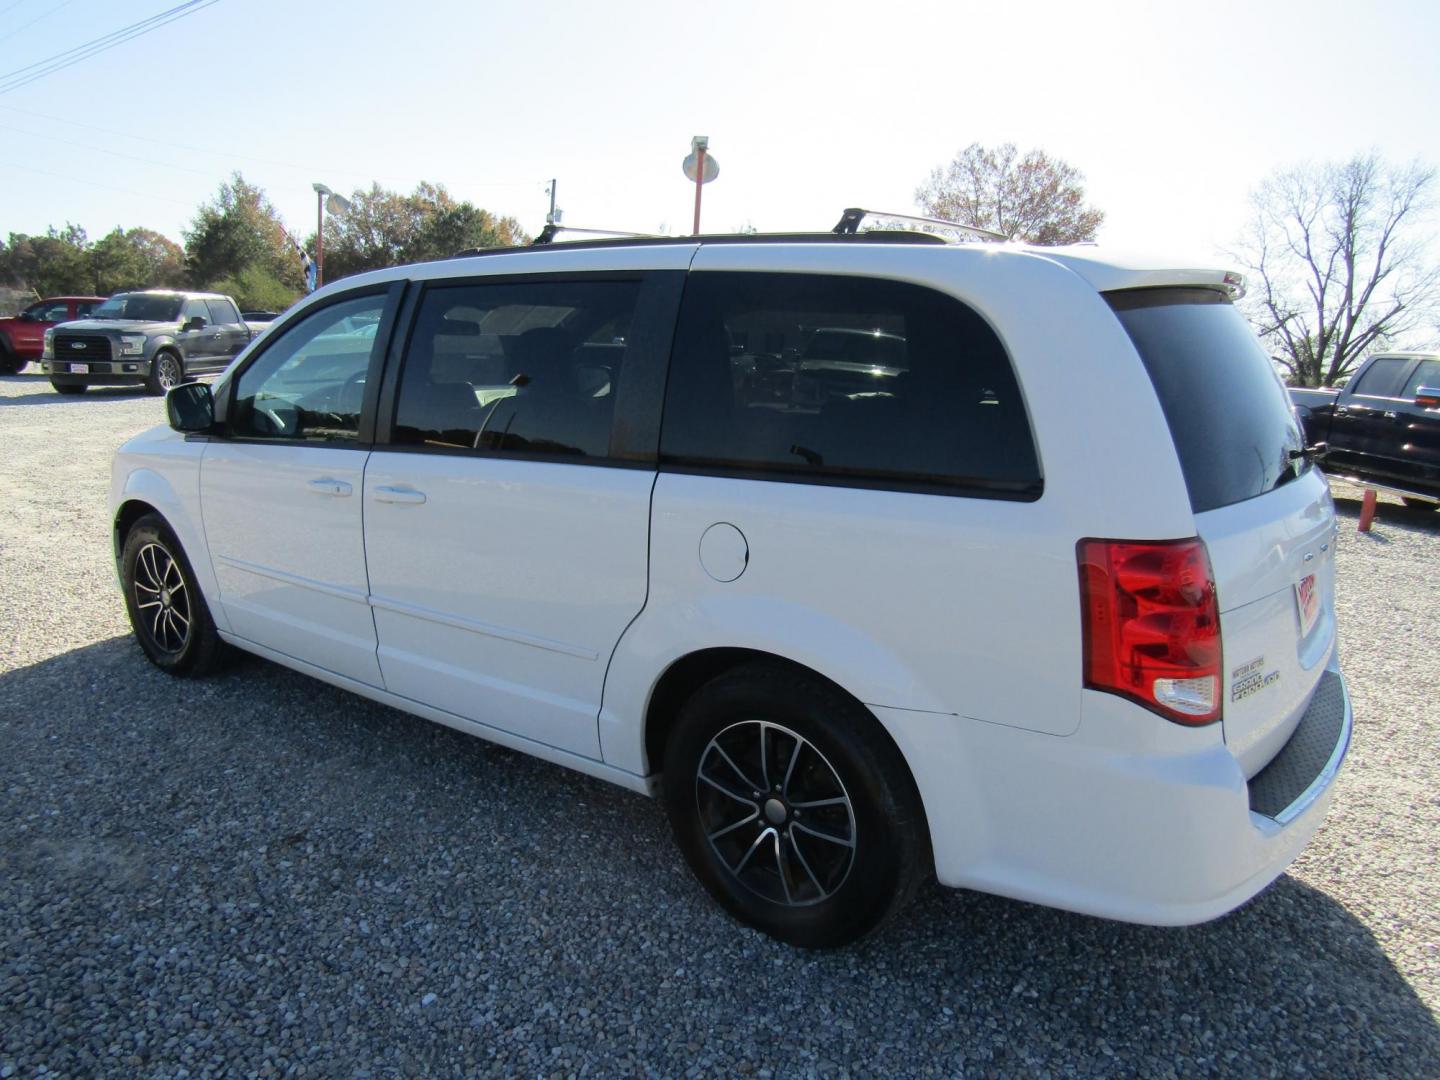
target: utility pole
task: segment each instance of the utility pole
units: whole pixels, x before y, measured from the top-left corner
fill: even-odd
[[[548,190],[550,197],[550,205],[549,212],[546,219],[547,224],[556,224],[556,202],[557,180],[553,178],[550,182]]]

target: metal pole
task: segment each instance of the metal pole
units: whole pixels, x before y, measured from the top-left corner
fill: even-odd
[[[323,244],[323,214],[324,194],[317,191],[317,249],[316,272],[316,290],[321,287],[323,276],[324,249]]]
[[[550,208],[547,223],[555,224],[556,198],[556,190],[557,180],[552,178],[550,186]]]
[[[695,198],[693,234],[698,235],[700,231],[701,209],[701,199],[705,174],[706,148],[702,146],[696,149],[696,163]]]

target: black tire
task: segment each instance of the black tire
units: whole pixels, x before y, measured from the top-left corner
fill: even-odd
[[[70,396],[82,394],[88,389],[87,385],[82,383],[68,382],[59,382],[52,379],[51,382],[52,388],[59,394]]]
[[[0,375],[11,375],[19,373],[26,366],[26,361],[15,357],[8,347],[0,343]]]
[[[226,652],[182,547],[162,518],[152,513],[139,519],[126,535],[122,548],[121,575],[127,611],[135,636],[145,654],[160,669],[176,676],[199,676],[218,669]]]
[[[185,367],[183,359],[176,353],[170,350],[162,349],[154,357],[151,366],[151,372],[147,377],[145,385],[148,392],[153,395],[163,396],[172,388],[185,381]]]
[[[925,818],[913,779],[899,751],[869,711],[829,684],[779,663],[758,661],[722,674],[699,690],[683,705],[664,753],[664,800],[676,840],[690,867],[713,897],[738,919],[794,946],[817,948],[845,945],[873,932],[906,905],[933,868]]]
[[[1407,497],[1402,497],[1402,501],[1405,507],[1413,511],[1428,512],[1432,512],[1440,509],[1440,503],[1433,502],[1422,499]]]

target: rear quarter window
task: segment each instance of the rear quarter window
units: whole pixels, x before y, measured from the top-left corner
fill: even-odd
[[[848,276],[789,273],[693,272],[687,279],[667,385],[661,440],[661,460],[665,465],[782,480],[1029,500],[1040,497],[1041,475],[1025,405],[1004,346],[985,321],[959,300],[918,285]]]
[[[1111,292],[1105,296],[1134,344],[1154,386],[1173,439],[1194,512],[1201,513],[1262,495],[1297,476],[1308,464],[1294,453],[1303,448],[1303,439],[1288,396],[1252,328],[1225,295],[1216,290],[1199,288],[1154,288]]]

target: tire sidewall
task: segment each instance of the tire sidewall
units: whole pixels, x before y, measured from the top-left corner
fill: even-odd
[[[678,845],[695,874],[714,898],[737,918],[793,945],[822,948],[852,941],[877,926],[890,911],[904,876],[904,860],[917,854],[894,823],[904,815],[852,729],[858,724],[879,722],[855,714],[862,708],[836,694],[816,695],[814,685],[791,679],[792,685],[752,686],[741,680],[723,678],[701,689],[683,708],[665,753],[665,804]],[[803,736],[822,754],[839,777],[850,798],[855,821],[855,857],[845,881],[829,898],[807,906],[785,906],[756,895],[725,867],[709,844],[696,802],[695,773],[706,747],[716,734],[740,720],[766,720]]]

